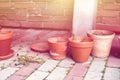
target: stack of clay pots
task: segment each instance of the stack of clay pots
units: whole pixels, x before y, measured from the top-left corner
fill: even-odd
[[[112,41],[115,35],[115,33],[110,31],[104,30],[90,30],[92,31],[88,31],[87,34],[88,37],[82,36],[73,36],[69,38],[59,37],[53,37],[48,39],[48,42],[50,55],[53,59],[60,60],[65,58],[67,54],[68,48],[69,46],[69,51],[71,54],[74,61],[79,62],[86,62],[88,59],[91,53],[93,57],[100,57],[98,58],[108,57],[110,52]]]

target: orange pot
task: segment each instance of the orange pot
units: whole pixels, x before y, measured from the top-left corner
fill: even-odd
[[[63,37],[51,37],[53,38],[49,38],[48,41],[49,48],[50,52],[50,54],[53,59],[60,60],[65,58],[67,53],[67,45],[68,39]]]
[[[9,30],[3,30],[5,29],[1,30],[0,31],[0,56],[5,56],[9,54],[10,52],[10,47],[12,39],[13,33],[13,32]]]
[[[77,36],[69,38],[69,42],[70,50],[74,61],[75,60],[77,62],[86,62],[88,59],[90,55],[93,45],[93,39],[92,39],[88,37],[84,37]]]
[[[104,30],[92,30],[88,32],[87,35],[92,38],[94,39],[94,45],[92,55],[96,57],[102,57],[100,58],[105,57],[109,56],[110,51],[112,42],[115,35],[115,33],[110,31]]]

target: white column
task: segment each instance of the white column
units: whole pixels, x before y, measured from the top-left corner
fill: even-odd
[[[73,34],[76,35],[86,35],[86,33],[87,31],[92,29],[94,24],[93,25],[94,21],[95,15],[97,7],[97,0],[74,0],[74,6],[73,21]]]

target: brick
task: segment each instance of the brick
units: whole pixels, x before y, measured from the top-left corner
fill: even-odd
[[[79,77],[73,76],[69,75],[71,76],[67,76],[64,80],[83,80],[83,77]]]
[[[104,3],[114,3],[116,1],[114,0],[103,0]]]
[[[109,11],[111,10],[107,11],[108,10],[104,11],[99,11],[98,10],[99,16],[108,17],[118,17],[119,15],[119,11]]]
[[[52,3],[54,2],[47,4],[47,9],[59,9],[57,10],[62,9],[61,6],[61,4],[59,3]]]
[[[52,8],[54,9],[46,9],[42,10],[42,15],[57,16],[63,16],[64,14],[64,10],[62,9]]]
[[[105,4],[103,8],[107,10],[111,10],[112,11],[113,10],[120,11],[120,5],[118,4]]]
[[[120,23],[120,19],[117,17],[103,17],[102,19],[102,23],[107,24],[115,25],[119,25]]]
[[[54,22],[55,21],[72,21],[72,18],[74,17],[70,16],[52,16]]]
[[[84,78],[84,80],[101,80],[102,78],[103,73],[102,75],[102,73],[91,72],[89,70]]]
[[[22,21],[21,22],[21,27],[26,28],[43,28],[42,22],[36,21],[38,22],[28,21],[30,22]]]
[[[67,58],[63,60],[59,63],[60,68],[61,67],[73,67],[74,63],[75,65],[75,60],[74,62],[71,58]]]
[[[41,9],[28,9],[28,15],[31,16],[41,15]]]
[[[69,9],[65,9],[65,13],[64,11],[65,16],[73,16],[73,9],[71,8]]]
[[[52,0],[32,0],[35,2],[50,2]]]
[[[114,68],[106,68],[105,75],[104,73],[104,78],[102,79],[107,80],[109,79],[110,80],[120,80],[120,69]]]
[[[56,67],[59,62],[60,61],[53,60],[49,60],[47,61],[43,64],[43,65],[38,68],[38,70],[43,71],[50,72]],[[49,66],[49,67],[48,68],[48,66]]]
[[[28,21],[52,21],[54,19],[52,17],[48,16],[30,16],[29,18],[28,16]]]
[[[29,10],[25,9],[21,8],[23,9],[15,9],[16,15],[17,15],[20,16],[18,15],[23,16],[27,16],[28,12],[28,11]]]
[[[37,8],[42,9],[46,9],[47,7],[47,3],[45,2],[39,2],[41,3],[36,3],[37,7]]]
[[[26,79],[24,80],[44,80],[44,78],[48,76],[49,73],[47,72],[36,71],[33,73]]]
[[[116,0],[117,3],[120,3],[120,0]]]
[[[2,19],[11,20],[24,21],[26,20],[26,16],[14,14],[5,14],[0,16],[1,18]]]
[[[35,69],[28,66],[24,66],[16,72],[15,75],[23,76],[27,76],[26,77],[30,75]],[[21,73],[22,73],[22,74],[21,75]]]
[[[1,2],[0,4],[0,8],[11,8],[12,6],[13,5],[8,2],[3,2],[5,3]]]
[[[9,2],[9,0],[0,0],[0,2]]]
[[[101,61],[103,60],[99,61],[95,61],[95,59],[90,66],[89,71],[99,73],[104,71],[105,67],[106,61]]]
[[[47,29],[56,29],[67,30],[71,29],[72,25],[72,22],[61,22],[63,21],[59,22],[60,21],[56,22],[44,22],[44,27],[42,28]]]
[[[11,0],[11,2],[27,2],[31,0],[29,0]]]
[[[19,69],[17,68],[13,68],[9,67],[1,71],[0,72],[0,76],[3,76],[1,77],[0,78],[0,80],[5,80]]]
[[[7,27],[20,27],[20,25],[21,25],[19,21],[14,21],[10,20],[12,21],[8,20],[2,20],[1,22],[0,20],[1,25]]]
[[[96,19],[96,23],[102,23],[102,17],[97,17]]]
[[[51,71],[53,72],[45,79],[48,80],[64,80],[64,79],[67,74],[68,68],[57,67],[53,70],[55,71]]]
[[[10,13],[15,13],[17,12],[13,9],[5,8],[6,9],[1,8],[0,10],[0,14],[6,14],[4,13],[12,14]]]
[[[18,8],[28,8],[26,9],[31,8],[35,8],[35,5],[32,3],[17,3],[13,5],[13,7]]]
[[[25,76],[13,75],[8,78],[5,80],[24,80],[26,77]]]
[[[114,67],[119,68],[120,66],[120,59],[112,56],[110,56],[108,60],[107,65],[109,67]]]
[[[69,0],[69,2],[64,0],[61,0],[62,2],[63,7],[66,8],[73,8],[74,2],[74,0]],[[65,6],[64,7],[64,5],[65,5]]]
[[[76,63],[68,75],[80,77],[86,76],[85,75],[88,69],[88,65],[79,63]]]

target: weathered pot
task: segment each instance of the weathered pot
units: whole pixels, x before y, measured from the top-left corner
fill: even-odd
[[[5,56],[9,54],[11,50],[10,47],[11,49],[11,45],[13,34],[14,33],[10,30],[6,30],[2,29],[1,31],[0,29],[0,56]]]
[[[86,62],[87,61],[89,57],[94,43],[92,38],[87,37],[75,36],[70,38],[69,39],[69,44],[71,53],[74,61],[79,62]]]
[[[52,38],[48,38],[48,42],[50,54],[53,59],[60,60],[65,58],[67,53],[67,45],[68,39],[63,37],[50,37]]]
[[[94,45],[92,55],[96,57],[102,57],[100,58],[105,57],[109,56],[110,51],[112,42],[115,35],[115,33],[107,30],[92,30],[88,32],[87,31],[87,35],[92,38],[94,39]]]

